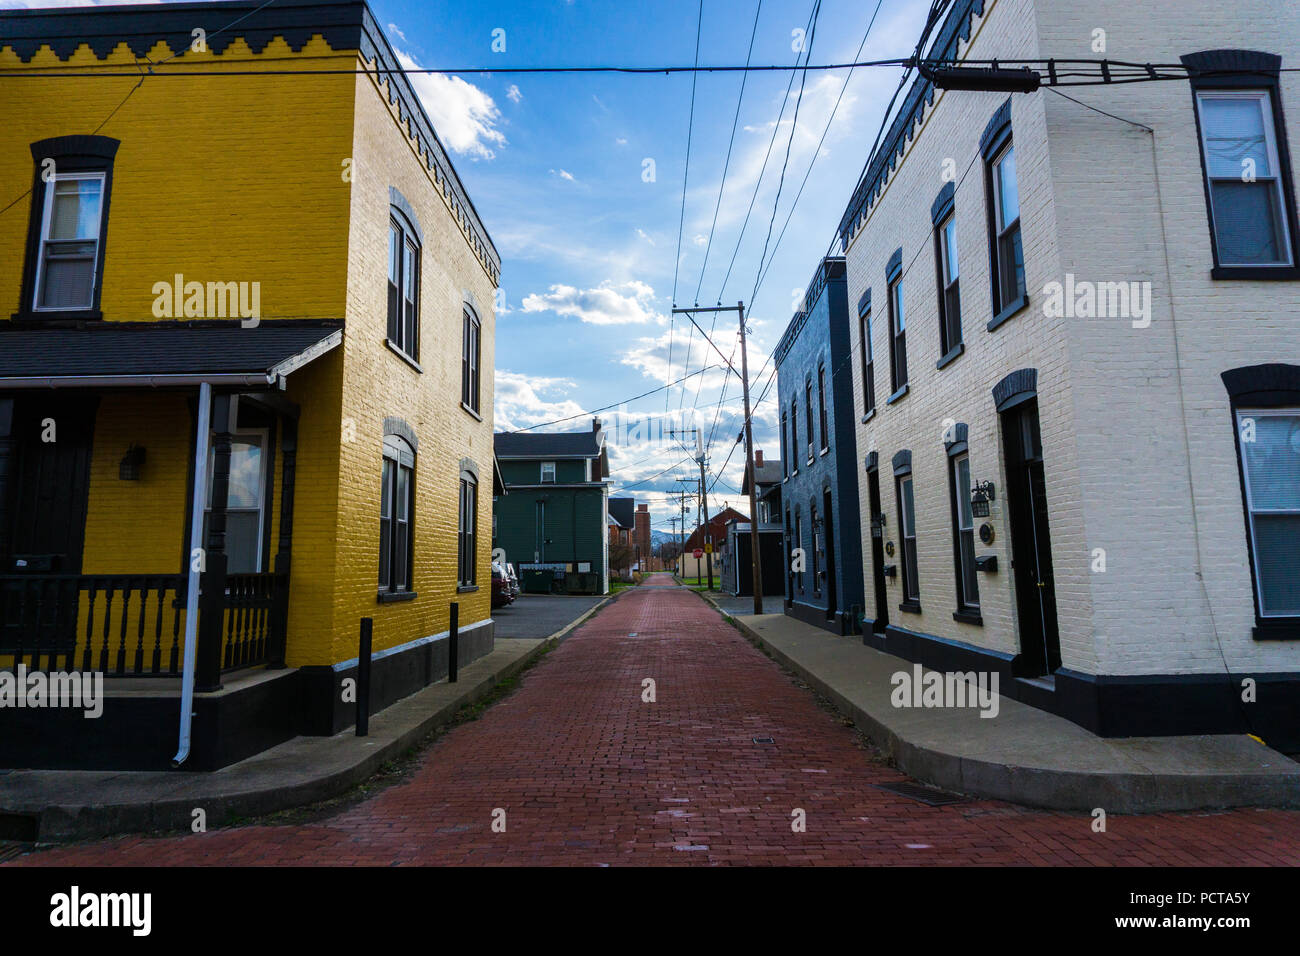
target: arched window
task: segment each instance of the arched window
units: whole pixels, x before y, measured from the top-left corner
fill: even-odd
[[[379,585],[381,601],[388,596],[413,594],[413,522],[415,487],[414,476],[415,448],[414,435],[408,437],[386,423],[383,450],[381,487]]]
[[[480,374],[482,329],[480,318],[467,301],[463,306],[462,379],[461,401],[466,408],[476,414],[480,413],[481,378]]]
[[[418,361],[419,303],[421,249],[420,230],[412,215],[395,202],[390,208],[390,219],[388,261],[387,337],[392,346],[413,361]],[[390,198],[401,199],[400,194],[392,195],[395,191],[390,190]],[[408,210],[410,203],[402,202]]]

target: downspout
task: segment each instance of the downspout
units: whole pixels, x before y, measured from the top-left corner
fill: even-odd
[[[191,512],[190,533],[191,546],[186,597],[185,638],[178,751],[172,761],[172,767],[180,767],[190,754],[196,656],[200,570],[201,562],[195,562],[195,547],[202,537],[203,519],[207,497],[207,464],[212,396],[212,384],[206,380],[199,384],[198,415],[194,465],[194,487]]]

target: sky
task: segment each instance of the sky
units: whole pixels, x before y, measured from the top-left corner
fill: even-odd
[[[894,67],[793,74],[788,72],[704,73],[692,74],[509,74],[506,69],[548,66],[677,66],[695,63],[697,30],[701,65],[744,65],[753,37],[752,64],[793,64],[810,45],[813,64],[907,56],[923,26],[927,0],[880,0],[879,13],[858,57],[876,0],[822,0],[814,28],[808,27],[815,0],[529,0],[493,3],[369,0],[404,66],[476,72],[412,75],[412,81],[502,259],[496,328],[495,429],[589,430],[594,408],[607,430],[612,494],[650,503],[655,529],[670,530],[680,478],[699,479],[692,428],[701,429],[707,449],[710,512],[729,504],[749,513],[739,493],[745,446],[736,444],[744,419],[739,380],[685,316],[671,317],[671,307],[745,303],[752,396],[768,395],[753,416],[755,447],[774,459],[780,453],[771,355],[834,233],[864,164],[901,71]],[[718,349],[740,369],[736,312],[696,315]],[[72,5],[45,1],[0,0],[0,7]]]

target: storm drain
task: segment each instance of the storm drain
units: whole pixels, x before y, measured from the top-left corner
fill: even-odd
[[[918,784],[905,782],[890,784],[876,784],[877,788],[932,806],[944,806],[967,802],[968,798],[964,796],[939,789]]]
[[[774,737],[753,737],[752,739],[754,744],[774,744]]]

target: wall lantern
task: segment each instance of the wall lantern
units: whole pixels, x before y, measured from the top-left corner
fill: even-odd
[[[119,465],[119,479],[126,481],[137,481],[140,477],[140,471],[145,458],[145,451],[143,447],[131,444]]]
[[[991,481],[974,484],[971,502],[972,513],[973,517],[988,517],[990,513],[989,503],[995,499],[994,486]]]

